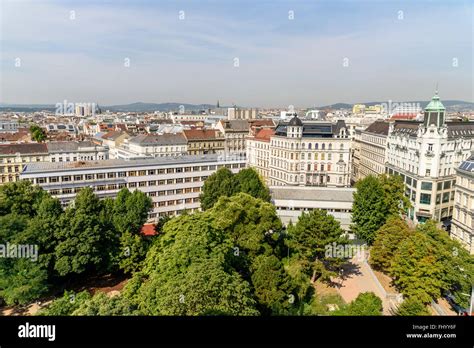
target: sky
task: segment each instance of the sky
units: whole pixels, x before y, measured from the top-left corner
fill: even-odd
[[[97,103],[101,105],[116,105],[137,102],[155,102],[202,103],[262,107],[307,107],[343,102],[397,101],[430,100],[438,84],[441,99],[474,101],[474,42],[473,38],[474,2],[461,0],[430,1],[350,0],[171,0],[167,1],[123,0],[61,0],[0,0],[0,103],[21,104],[53,104],[64,101]]]

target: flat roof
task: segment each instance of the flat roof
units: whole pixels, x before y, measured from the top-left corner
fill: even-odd
[[[27,163],[24,167],[22,174],[29,174],[46,172],[67,171],[71,171],[89,169],[126,168],[143,166],[172,165],[178,165],[198,163],[217,162],[223,162],[227,161],[232,162],[244,161],[246,159],[233,156],[223,157],[222,155],[214,154],[210,154],[206,155],[195,155],[171,156],[141,159],[132,159],[128,160],[120,159],[114,159],[95,161],[58,162],[37,162]]]
[[[270,188],[271,195],[274,200],[293,200],[328,201],[349,202],[353,202],[353,194],[356,190],[355,188],[341,187],[329,188],[331,187],[316,187],[312,186],[294,187],[281,187],[275,186]]]

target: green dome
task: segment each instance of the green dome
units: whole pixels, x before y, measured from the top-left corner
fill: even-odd
[[[425,111],[445,111],[446,109],[443,104],[442,104],[438,95],[438,92],[436,92],[435,96],[432,97],[432,99],[428,105],[426,106]]]

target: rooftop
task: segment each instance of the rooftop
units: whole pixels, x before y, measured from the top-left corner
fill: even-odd
[[[382,135],[388,135],[389,129],[389,122],[388,122],[381,120],[377,120],[366,128],[365,131],[365,132],[377,134]]]
[[[138,144],[143,146],[150,145],[183,145],[187,144],[187,140],[183,133],[166,133],[157,135],[151,134],[147,134],[139,135],[130,139],[128,143],[134,144]]]
[[[270,187],[272,199],[277,200],[299,200],[322,201],[353,202],[353,193],[357,190],[354,188],[339,188],[317,187]]]
[[[105,169],[112,168],[125,168],[149,166],[161,166],[178,165],[200,163],[212,163],[228,161],[237,162],[244,162],[234,157],[224,158],[221,155],[213,154],[208,155],[196,156],[179,156],[173,157],[171,156],[131,160],[115,159],[96,161],[56,162],[36,162],[25,164],[22,174],[31,174],[47,172],[68,171]]]
[[[48,150],[45,143],[22,143],[20,144],[10,144],[0,145],[0,155],[14,155],[18,153],[23,155],[32,154],[47,154]]]

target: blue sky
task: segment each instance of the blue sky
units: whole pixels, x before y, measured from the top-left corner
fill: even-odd
[[[265,107],[294,105],[304,107],[340,102],[427,100],[431,97],[438,82],[441,99],[473,100],[473,6],[471,0],[432,1],[275,0],[165,1],[90,1],[0,0],[0,103],[17,103],[97,102],[102,105],[121,104],[139,101],[152,102],[215,103]]]

